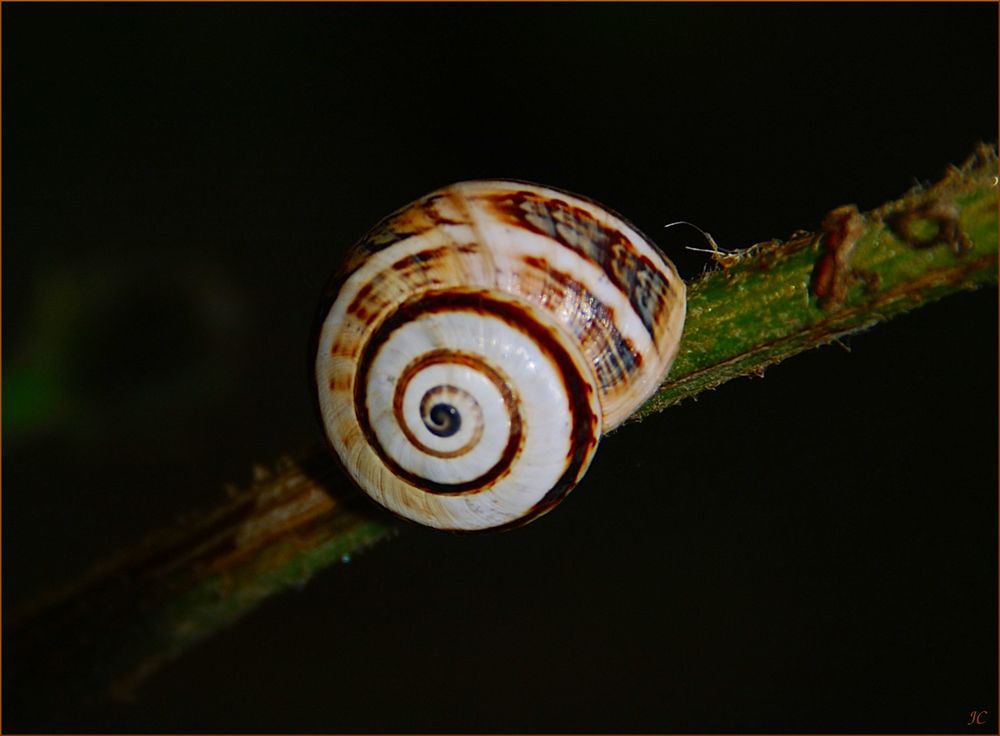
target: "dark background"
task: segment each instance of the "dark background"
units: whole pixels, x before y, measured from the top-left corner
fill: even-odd
[[[500,176],[534,180],[584,193],[617,209],[658,240],[688,278],[706,263],[690,230],[661,228],[671,220],[693,220],[731,248],[817,226],[826,210],[849,201],[866,210],[940,174],[997,133],[997,5],[141,5],[3,4],[3,610],[187,513],[216,503],[226,482],[246,483],[251,467],[318,440],[305,375],[307,335],[317,294],[346,247],[382,215],[437,187],[460,179]],[[957,296],[845,341],[770,368],[764,380],[741,379],[606,438],[585,481],[557,511],[512,534],[454,537],[417,528],[273,600],[150,679],[134,703],[39,710],[29,702],[4,703],[3,730],[140,731],[964,731],[972,709],[988,709],[986,732],[997,729],[997,296],[993,289]],[[17,677],[17,662],[3,660],[5,683]]]

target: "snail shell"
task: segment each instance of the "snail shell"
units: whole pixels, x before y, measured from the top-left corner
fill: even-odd
[[[398,515],[429,526],[451,530],[481,530],[522,524],[548,511],[574,487],[588,467],[601,434],[616,427],[653,393],[666,375],[678,349],[685,313],[685,288],[672,263],[632,225],[595,202],[573,194],[523,182],[488,180],[457,183],[432,193],[385,218],[356,245],[325,291],[317,318],[315,372],[319,409],[328,441],[353,479],[376,501]]]

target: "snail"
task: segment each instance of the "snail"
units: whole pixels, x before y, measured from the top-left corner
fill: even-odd
[[[596,202],[564,191],[519,181],[483,180],[457,183],[438,190],[384,218],[355,245],[322,294],[313,335],[316,396],[326,439],[353,480],[377,502],[400,517],[452,532],[500,529],[521,525],[550,510],[572,490],[588,467],[602,434],[618,426],[658,388],[676,356],[686,313],[685,287],[672,262],[630,223]]]

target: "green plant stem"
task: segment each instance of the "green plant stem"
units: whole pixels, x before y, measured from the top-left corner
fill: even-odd
[[[14,617],[5,641],[11,666],[4,672],[17,689],[45,687],[82,696],[129,692],[144,677],[193,644],[234,621],[269,596],[302,583],[318,571],[396,534],[400,524],[374,507],[345,478],[325,449],[317,449],[296,460],[285,458],[272,470],[258,470],[249,488],[231,490],[221,507],[162,533],[61,590],[51,592]],[[736,253],[716,253],[715,267],[689,285],[688,317],[681,349],[669,379],[633,417],[634,421],[738,376],[761,374],[768,365],[960,290],[997,283],[997,162],[995,150],[983,148],[961,168],[951,168],[935,186],[916,189],[872,212],[847,217],[841,244],[835,223],[816,233],[799,233],[786,242],[770,241]],[[819,298],[824,277],[829,279],[823,298]]]
[[[823,310],[811,290],[813,276],[824,253],[821,233],[799,233],[787,242],[775,241],[759,244],[737,254],[715,256],[719,267],[709,272],[689,286],[688,313],[682,345],[670,375],[656,394],[629,419],[635,421],[738,376],[761,375],[765,368],[795,354],[861,330],[952,293],[997,282],[997,210],[996,159],[992,149],[984,149],[961,168],[950,168],[942,180],[928,189],[918,189],[863,216],[862,229],[850,264],[856,277],[843,303]],[[928,248],[915,248],[896,233],[890,223],[908,214],[929,210],[941,203],[954,206],[960,228],[973,247],[956,252],[962,244],[943,242]]]

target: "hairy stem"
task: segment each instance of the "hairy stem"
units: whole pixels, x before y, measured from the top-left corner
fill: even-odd
[[[283,458],[273,470],[258,469],[249,488],[232,490],[222,506],[156,536],[66,587],[49,593],[7,620],[9,699],[42,687],[86,697],[128,693],[146,675],[196,642],[239,618],[267,597],[303,582],[316,572],[397,534],[398,523],[374,507],[350,484],[323,447],[297,459]],[[833,209],[818,232],[800,232],[787,241],[771,241],[737,252],[716,252],[714,268],[689,284],[688,318],[679,355],[668,380],[633,417],[632,422],[735,377],[762,373],[766,366],[952,293],[997,282],[997,160],[995,150],[983,147],[961,168],[951,168],[935,186],[917,189],[865,215],[850,206]]]

